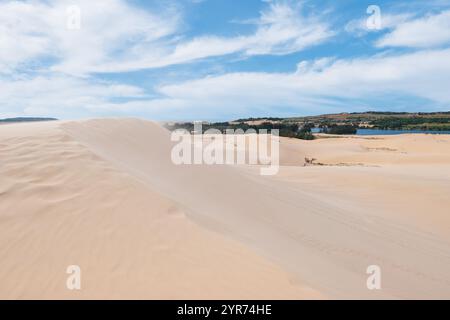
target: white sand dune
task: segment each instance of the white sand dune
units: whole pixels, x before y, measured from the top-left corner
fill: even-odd
[[[29,297],[127,297],[150,298],[182,297],[227,298],[450,298],[450,218],[448,213],[450,185],[450,137],[420,135],[376,138],[342,138],[305,141],[282,139],[281,150],[282,168],[277,176],[263,177],[256,166],[174,166],[170,158],[172,145],[168,132],[156,124],[136,119],[111,119],[57,123],[12,125],[0,127],[1,180],[0,185],[0,282],[0,297],[16,298]],[[65,290],[65,265],[80,264],[85,275],[84,289],[76,293]],[[380,265],[382,272],[382,290],[368,291],[366,268],[370,265]],[[304,157],[316,158],[317,166],[302,167]]]
[[[121,120],[112,125],[109,121],[96,121],[68,124],[63,127],[75,138],[88,146],[103,158],[108,160],[137,177],[155,190],[180,203],[195,221],[240,240],[286,268],[297,282],[307,284],[332,297],[345,298],[396,298],[450,297],[450,250],[448,232],[450,226],[447,211],[449,200],[445,196],[450,190],[448,171],[443,168],[443,175],[435,174],[427,179],[428,187],[420,188],[428,173],[412,168],[413,173],[408,175],[408,169],[403,167],[392,170],[374,167],[340,168],[297,168],[287,167],[281,175],[298,174],[298,180],[303,180],[301,175],[313,169],[318,177],[313,183],[306,181],[292,185],[292,179],[288,183],[278,178],[261,177],[253,169],[221,166],[174,166],[169,158],[171,146],[167,131],[157,126],[150,126],[147,121]],[[356,175],[360,172],[366,184],[383,174],[397,183],[391,185],[388,178],[385,188],[363,188],[348,181],[348,189],[360,191],[360,196],[338,197],[345,189],[333,186],[340,178],[334,180],[329,173],[342,173],[346,170]],[[409,223],[408,212],[417,200],[410,204],[406,200],[410,198],[422,199],[429,209],[421,215],[444,218],[440,231],[429,228],[421,228],[420,224]],[[380,265],[383,271],[385,288],[381,291],[367,291],[365,269],[370,265]],[[341,149],[328,151],[336,157],[343,152],[346,158],[353,152],[357,161],[361,147],[350,140],[343,144],[342,140],[334,143],[343,145]],[[368,207],[363,199],[370,198],[373,203],[383,203],[386,197],[392,197],[396,191],[400,200],[394,207],[380,213],[376,207]],[[444,139],[438,149],[448,158],[448,151],[442,151],[449,146],[449,138],[433,137],[424,138],[416,146],[416,152],[422,154],[428,151],[430,140]],[[325,144],[322,154],[326,154],[330,140],[322,140],[302,150],[300,143],[297,150],[309,153],[311,146]],[[309,185],[320,185],[328,186],[328,192],[321,193],[319,188],[312,192]],[[428,189],[437,194],[435,198],[426,195]],[[346,174],[340,174],[341,184],[346,178]],[[445,163],[438,155],[436,163]],[[415,135],[401,139],[415,140]],[[409,144],[400,143],[406,149]],[[405,195],[410,190],[414,192]]]
[[[76,141],[61,130],[58,123],[0,125],[0,299],[7,299],[173,299],[267,299],[321,297],[319,293],[306,287],[291,284],[287,273],[236,242],[197,226],[188,220],[182,210],[174,203],[157,194],[126,173],[119,171]],[[69,265],[80,265],[82,285],[80,292],[66,289],[66,270]],[[115,131],[116,122],[100,122]]]

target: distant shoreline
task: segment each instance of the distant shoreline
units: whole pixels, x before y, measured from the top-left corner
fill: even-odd
[[[54,121],[55,121],[59,120],[55,118],[49,118],[29,117],[17,117],[15,118],[10,118],[0,119],[0,125],[3,124],[19,123],[34,122]]]
[[[351,135],[360,136],[380,135],[381,136],[386,135],[390,135],[413,134],[433,134],[437,135],[442,134],[450,134],[450,131],[446,130],[416,130],[400,129],[396,130],[390,129],[372,129],[358,128],[356,133]],[[316,129],[311,132],[314,133],[321,133],[319,128],[314,128]]]
[[[279,118],[268,117],[266,118],[253,118],[241,119],[224,122],[212,122],[202,121],[202,128],[205,132],[211,129],[218,130],[224,133],[228,130],[278,130],[280,136],[305,140],[313,140],[318,137],[313,134],[321,133],[332,135],[386,135],[411,134],[450,134],[450,112],[422,113],[367,112],[362,113],[346,113],[301,117]],[[193,133],[195,122],[172,122],[165,125],[168,130],[183,129]]]

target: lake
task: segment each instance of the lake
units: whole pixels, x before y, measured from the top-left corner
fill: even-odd
[[[438,131],[416,130],[392,130],[370,129],[358,129],[356,135],[388,135],[409,134],[450,134],[450,131]],[[312,131],[314,133],[320,133],[320,129],[318,128],[313,128]]]

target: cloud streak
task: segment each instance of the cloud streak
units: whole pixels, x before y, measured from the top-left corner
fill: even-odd
[[[381,38],[376,45],[379,47],[401,47],[424,48],[429,48],[450,44],[450,10],[433,15],[427,15],[423,17],[411,20],[405,21],[396,25],[393,31]]]

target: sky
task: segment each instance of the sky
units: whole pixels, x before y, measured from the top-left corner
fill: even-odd
[[[345,112],[380,111],[450,111],[450,0],[333,0],[40,0],[16,1],[0,0],[0,118],[23,116],[38,116],[74,119],[109,117],[140,117],[156,120],[204,120],[219,121],[250,117],[283,117]]]

